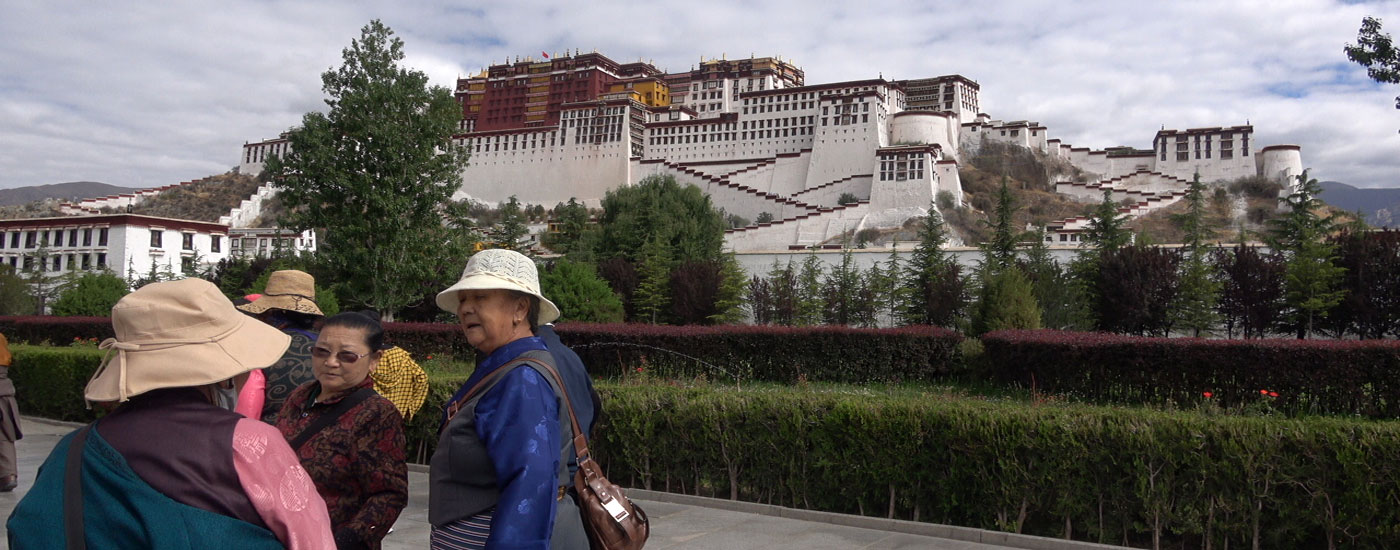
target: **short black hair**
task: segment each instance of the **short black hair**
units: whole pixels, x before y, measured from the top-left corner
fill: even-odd
[[[366,333],[366,342],[372,352],[383,350],[384,331],[381,324],[377,319],[369,317],[359,312],[342,312],[324,319],[320,324],[322,330],[328,327],[338,327],[352,329],[363,329]]]

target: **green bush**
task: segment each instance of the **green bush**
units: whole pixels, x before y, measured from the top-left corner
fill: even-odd
[[[85,272],[75,278],[67,285],[54,303],[52,309],[54,316],[109,316],[112,308],[129,290],[125,281],[110,271],[109,270]]]
[[[1277,548],[1326,548],[1328,539],[1356,548],[1388,548],[1400,533],[1400,424],[1330,419],[1302,421],[1052,404],[1031,405],[934,396],[890,397],[859,392],[741,391],[731,389],[601,384],[605,414],[592,447],[614,481],[635,487],[851,514],[907,519],[1143,547],[1157,541],[1177,547],[1242,547]]]
[[[67,421],[86,422],[97,418],[95,411],[86,409],[83,394],[86,384],[99,365],[105,352],[94,347],[79,346],[67,347],[56,347],[25,345],[10,345],[14,363],[8,373],[16,388],[16,398],[22,414]]]

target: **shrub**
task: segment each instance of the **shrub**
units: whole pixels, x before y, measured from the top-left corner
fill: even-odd
[[[112,306],[129,292],[125,281],[109,271],[101,272],[86,272],[75,278],[62,292],[53,305],[53,314],[60,316],[109,316]]]
[[[10,342],[20,342],[34,344],[66,345],[78,339],[96,338],[100,340],[115,336],[108,317],[85,317],[29,316],[0,317],[0,332],[4,333]]]
[[[791,383],[799,380],[841,382],[895,382],[929,380],[951,372],[959,362],[956,351],[962,336],[953,331],[934,327],[918,326],[893,329],[861,329],[838,327],[717,326],[709,327],[685,326],[563,324],[557,328],[562,341],[578,353],[593,375],[616,376],[624,369],[646,366],[665,376],[680,378],[702,377]]]
[[[623,318],[623,307],[621,301],[591,265],[561,259],[556,261],[540,274],[541,291],[557,305],[561,312],[561,319],[588,322],[620,322]]]
[[[1272,408],[1291,413],[1352,414],[1386,418],[1400,418],[1400,341],[1217,340],[1131,337],[1102,333],[1047,331],[1000,331],[982,337],[988,361],[1000,381],[1057,394],[1071,394],[1095,401],[1130,403],[1200,403],[1203,392],[1212,392],[1213,400],[1223,405],[1243,405],[1257,399],[1260,388],[1279,394]]]
[[[96,412],[86,409],[83,394],[86,384],[99,365],[105,352],[92,347],[53,347],[26,345],[10,345],[14,363],[8,374],[17,388],[15,396],[22,414],[69,421],[88,422],[97,418]]]

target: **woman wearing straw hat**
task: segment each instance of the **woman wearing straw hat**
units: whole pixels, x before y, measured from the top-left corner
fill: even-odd
[[[293,390],[315,378],[312,368],[311,348],[317,337],[312,325],[324,315],[315,301],[315,280],[310,274],[297,270],[279,270],[270,274],[264,293],[246,304],[241,305],[237,308],[254,316],[291,337],[291,343],[282,357],[262,371],[265,390],[260,416],[264,422],[273,423],[284,402]],[[244,410],[249,408],[245,399]]]
[[[241,384],[248,371],[268,365],[281,356],[289,337],[238,312],[214,285],[197,278],[150,284],[120,299],[110,314],[116,336],[99,345],[109,354],[85,388],[86,400],[117,405],[107,416],[61,439],[41,468],[32,488],[16,507],[7,524],[10,549],[65,548],[70,536],[80,536],[94,548],[334,548],[327,512],[310,479],[277,429],[214,405],[221,389]]]
[[[566,460],[572,451],[570,426],[553,378],[538,363],[554,364],[544,342],[534,336],[534,328],[559,317],[559,309],[541,294],[534,261],[515,251],[490,249],[471,256],[459,281],[436,296],[438,307],[455,314],[468,342],[479,352],[476,369],[449,403],[437,446],[430,462],[429,520],[432,525],[431,546],[434,550],[495,548],[576,549],[589,547],[578,509],[565,490],[569,483]],[[565,386],[571,395],[586,395],[586,389]]]

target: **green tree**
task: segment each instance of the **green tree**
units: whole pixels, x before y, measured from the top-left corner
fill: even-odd
[[[885,263],[877,262],[871,266],[866,275],[866,285],[870,292],[874,318],[874,324],[879,325],[881,318],[890,323],[898,319],[900,310],[904,303],[903,296],[904,288],[902,280],[904,274],[896,242],[891,245],[891,253]]]
[[[710,316],[708,320],[711,324],[733,324],[741,322],[744,318],[744,305],[745,287],[748,280],[746,274],[733,252],[721,256],[720,270],[721,280],[715,304],[716,313]]]
[[[48,242],[47,231],[40,231],[37,247],[33,252],[25,254],[23,258],[24,277],[33,300],[34,314],[39,315],[45,315],[54,299],[62,289],[60,278],[50,273],[56,270],[53,265],[54,260],[59,258],[51,253]]]
[[[62,316],[94,316],[105,317],[110,315],[112,307],[124,296],[130,292],[125,281],[106,269],[99,271],[87,271],[77,275],[64,285],[64,289],[53,305],[52,314]]]
[[[712,205],[708,196],[694,185],[681,186],[671,175],[653,175],[645,178],[636,185],[623,186],[606,193],[602,203],[603,213],[599,220],[600,234],[597,246],[598,259],[621,257],[636,262],[641,251],[647,243],[657,239],[670,250],[672,259],[677,262],[715,260],[721,257],[726,226],[722,215]]]
[[[966,304],[966,290],[960,267],[943,248],[948,239],[942,218],[935,205],[930,204],[919,234],[920,242],[905,267],[902,315],[901,321],[907,324],[923,324],[950,327],[955,324]]]
[[[541,292],[559,307],[562,321],[575,321],[601,323],[615,323],[623,321],[624,315],[622,302],[591,265],[562,259],[555,261],[540,275]]]
[[[1285,254],[1285,316],[1288,326],[1301,339],[1313,332],[1318,321],[1345,298],[1346,291],[1341,285],[1346,269],[1336,265],[1336,245],[1326,239],[1336,227],[1336,217],[1331,215],[1324,217],[1318,213],[1326,206],[1317,196],[1323,190],[1316,179],[1309,179],[1306,170],[1296,178],[1296,188],[1283,201],[1290,210],[1287,215],[1272,221],[1270,230],[1265,239],[1270,248]]]
[[[7,264],[0,264],[0,315],[23,315],[34,312],[33,300],[29,292],[28,284],[23,278],[16,274],[14,268]]]
[[[1071,277],[1079,295],[1077,299],[1085,308],[1095,325],[1101,321],[1100,314],[1111,309],[1105,305],[1115,297],[1106,295],[1105,285],[1112,281],[1105,281],[1101,269],[1102,259],[1114,254],[1131,242],[1131,233],[1124,228],[1125,221],[1112,197],[1112,191],[1105,188],[1101,201],[1091,213],[1087,230],[1083,233],[1081,248],[1070,266]]]
[[[978,335],[997,330],[1014,329],[1041,329],[1041,309],[1036,300],[1032,284],[1019,267],[1013,265],[994,273],[984,281],[972,323],[972,334]]]
[[[980,245],[983,255],[983,267],[994,274],[1014,264],[1016,256],[1016,247],[1019,237],[1012,220],[1019,207],[1008,186],[1008,178],[1004,175],[995,198],[993,220],[983,222],[993,230],[992,236]]]
[[[1196,337],[1209,333],[1219,321],[1216,309],[1221,286],[1214,274],[1214,269],[1207,257],[1208,253],[1203,244],[1210,229],[1206,226],[1204,187],[1197,172],[1185,196],[1189,208],[1181,219],[1184,232],[1185,257],[1181,267],[1180,284],[1175,304],[1172,310],[1175,320],[1174,325],[1180,329],[1189,331]]]
[[[871,308],[874,304],[868,304],[862,295],[866,290],[865,283],[860,271],[856,266],[853,254],[849,248],[842,252],[841,262],[833,267],[828,273],[823,285],[824,305],[822,319],[825,324],[836,325],[850,325],[861,324],[860,320],[869,316],[865,310]]]
[[[825,270],[822,261],[816,256],[815,251],[811,251],[804,259],[797,274],[797,283],[798,297],[795,324],[802,326],[819,325],[822,321],[822,313],[825,307],[825,301],[822,291],[822,279]]]
[[[669,296],[669,287],[672,262],[671,250],[661,237],[650,239],[642,248],[638,269],[639,284],[633,299],[639,317],[649,323],[656,324],[663,320],[662,313],[666,311],[670,303]]]
[[[770,213],[765,211],[759,213],[756,218],[755,223],[759,224],[766,223],[770,223],[774,220],[774,216]]]
[[[516,197],[512,195],[505,204],[501,206],[501,218],[498,228],[498,235],[497,244],[502,248],[524,253],[526,246],[526,238],[529,232],[527,222],[526,215]]]
[[[1400,48],[1396,47],[1390,35],[1382,32],[1381,21],[1373,17],[1364,17],[1358,33],[1357,44],[1348,44],[1344,49],[1348,59],[1366,68],[1368,76],[1376,82],[1385,83],[1400,84]],[[1400,110],[1400,96],[1396,97],[1396,108]]]
[[[1025,260],[1021,267],[1023,272],[1031,282],[1034,296],[1041,309],[1041,327],[1062,330],[1087,330],[1092,328],[1075,281],[1058,261],[1052,258],[1046,243],[1044,231],[1040,230],[1031,235],[1032,243],[1026,250]]]
[[[571,197],[567,203],[562,203],[556,206],[553,213],[555,221],[559,226],[559,231],[555,233],[547,233],[544,244],[556,252],[567,255],[578,251],[583,240],[584,234],[588,227],[589,213],[586,206]]]
[[[452,241],[462,235],[443,228],[443,209],[458,188],[469,152],[451,140],[461,116],[461,108],[447,88],[429,85],[426,73],[401,67],[404,43],[377,19],[364,27],[360,38],[342,52],[343,64],[321,75],[329,113],[311,112],[303,117],[301,126],[289,132],[290,149],[285,158],[272,157],[266,166],[285,206],[279,223],[295,230],[322,228],[320,256],[353,305],[377,309],[390,321],[397,311],[422,299],[425,284],[438,278],[445,257],[464,262],[464,245]]]

